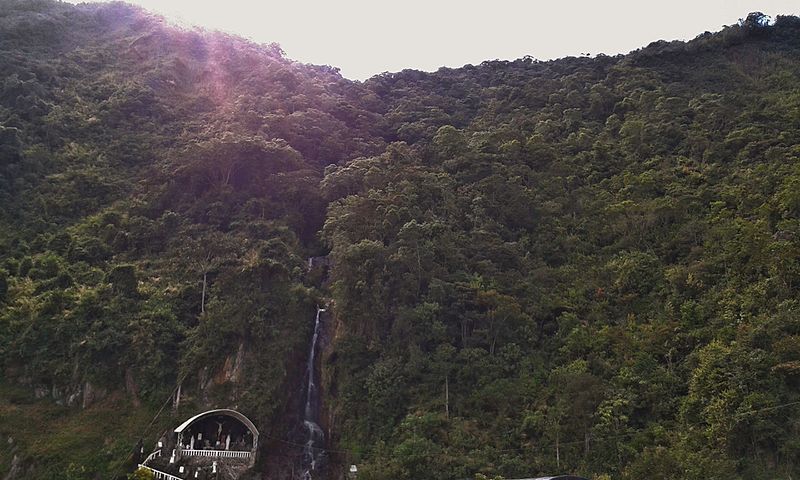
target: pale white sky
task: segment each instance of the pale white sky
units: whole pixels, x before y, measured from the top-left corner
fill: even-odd
[[[240,35],[261,43],[278,42],[290,58],[303,62],[338,66],[345,77],[361,80],[385,71],[397,71],[408,68],[432,71],[441,66],[458,67],[468,63],[476,64],[489,59],[513,59],[528,55],[543,60],[585,53],[626,53],[656,40],[690,39],[705,31],[716,31],[753,11],[761,11],[774,17],[779,14],[800,14],[800,1],[796,0],[475,0],[280,0],[128,0],[185,25],[195,25]]]

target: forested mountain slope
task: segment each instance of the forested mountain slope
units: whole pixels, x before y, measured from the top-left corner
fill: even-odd
[[[323,226],[326,205],[318,190],[325,165],[383,151],[380,114],[358,106],[376,101],[367,89],[342,78],[333,68],[301,65],[284,58],[278,46],[260,46],[221,34],[178,30],[136,8],[120,4],[74,6],[51,2],[0,2],[0,62],[3,74],[0,108],[3,142],[0,169],[0,245],[2,250],[0,344],[4,380],[73,408],[107,402],[111,411],[128,411],[124,402],[146,400],[150,416],[185,376],[184,394],[197,405],[236,405],[267,426],[287,410],[286,388],[301,383],[302,367],[294,357],[305,349],[318,294],[305,278],[306,256],[325,252],[315,233]],[[41,432],[59,433],[60,427],[44,418],[31,424],[30,434],[12,417],[36,414],[10,407],[0,415],[3,430],[22,444],[17,452],[3,452],[0,470],[8,469],[14,454],[31,459],[30,478],[50,478],[70,463],[106,475],[123,460],[148,422],[126,426],[125,434],[100,423],[64,435],[62,450],[38,447],[59,442],[40,438]]]
[[[164,399],[181,383],[187,411],[206,406],[235,406],[257,420],[267,437],[261,465],[267,465],[292,430],[291,419],[316,305],[331,297],[336,329],[322,361],[330,478],[339,478],[342,465],[357,463],[363,479],[468,478],[477,472],[512,477],[564,471],[615,478],[793,478],[800,441],[800,304],[800,19],[781,16],[770,26],[758,15],[689,42],[658,42],[626,56],[492,62],[429,73],[406,71],[351,83],[332,68],[292,63],[276,45],[256,45],[224,34],[182,30],[124,4],[70,6],[50,1],[0,1],[0,200],[0,361],[0,433],[14,438],[0,453],[0,473],[35,478],[105,478],[124,469],[125,456]],[[329,254],[329,283],[306,269],[306,257]]]

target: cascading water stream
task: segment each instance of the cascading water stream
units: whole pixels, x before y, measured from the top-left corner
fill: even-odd
[[[321,331],[321,313],[327,311],[317,306],[315,325],[307,362],[307,382],[306,399],[304,409],[303,424],[307,435],[303,451],[303,480],[311,480],[313,475],[319,466],[318,462],[320,458],[322,443],[324,439],[324,432],[318,424],[318,417],[319,395],[315,379],[315,362]]]

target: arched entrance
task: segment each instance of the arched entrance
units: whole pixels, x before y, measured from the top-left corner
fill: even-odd
[[[234,410],[226,409],[215,409],[198,414],[187,420],[174,430],[177,436],[177,446],[181,456],[219,457],[224,458],[253,458],[257,449],[259,433],[254,424],[244,415]]]

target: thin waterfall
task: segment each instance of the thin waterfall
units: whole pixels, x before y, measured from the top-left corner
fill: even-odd
[[[318,424],[319,418],[319,390],[315,378],[315,362],[321,331],[321,313],[327,311],[317,305],[314,331],[309,351],[306,374],[307,378],[307,385],[303,421],[304,428],[306,432],[306,439],[303,451],[303,480],[311,480],[319,467],[318,463],[321,457],[324,438],[324,432]]]

